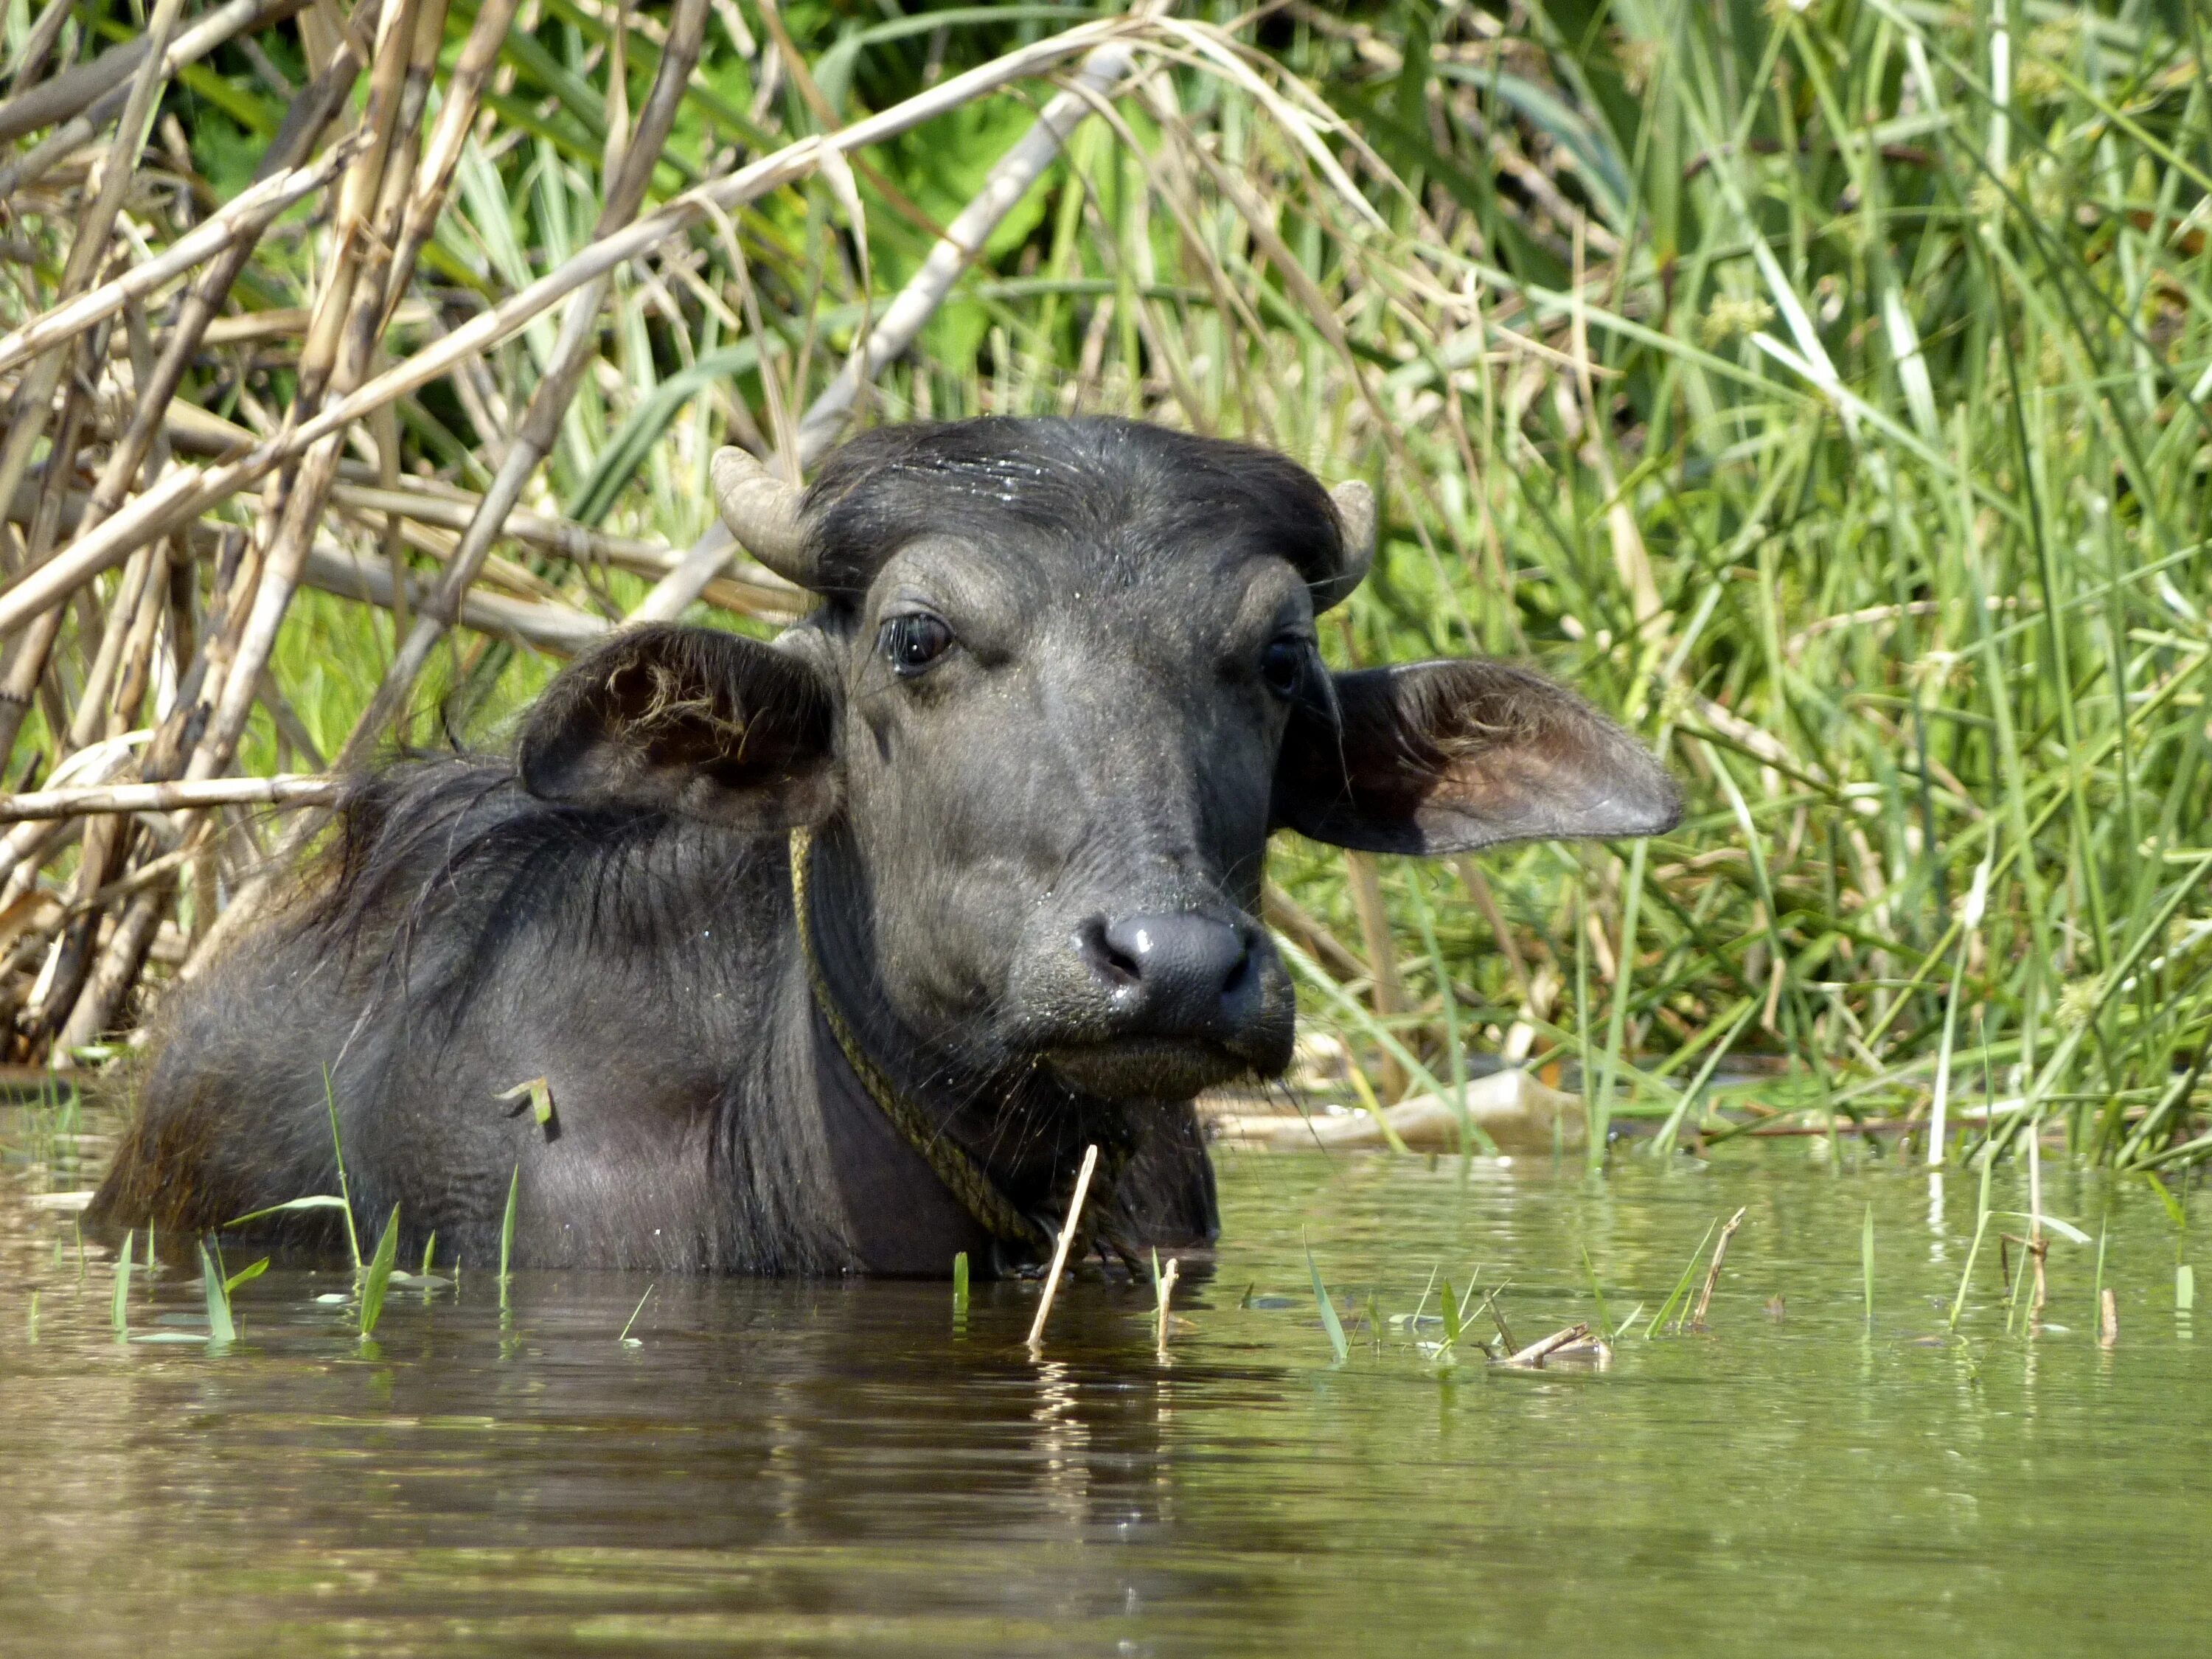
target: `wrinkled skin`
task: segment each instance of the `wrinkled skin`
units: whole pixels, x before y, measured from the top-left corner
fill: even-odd
[[[804,523],[823,606],[772,646],[691,628],[634,629],[571,665],[528,714],[514,763],[465,759],[397,769],[359,785],[337,852],[296,903],[180,997],[133,1133],[94,1211],[106,1223],[192,1229],[331,1184],[323,1069],[328,1066],[359,1207],[483,1259],[520,1162],[523,1261],[736,1270],[934,1273],[991,1242],[867,1098],[817,1011],[793,917],[786,833],[809,829],[814,951],[828,990],[869,1058],[1025,1212],[1053,1212],[1088,1140],[1138,1146],[1111,1200],[1123,1241],[1190,1246],[1214,1231],[1211,1182],[1188,1103],[1202,1088],[1286,1066],[1295,1016],[1290,981],[1256,919],[1268,835],[1283,827],[1370,850],[1440,854],[1534,836],[1651,834],[1675,820],[1672,786],[1627,736],[1559,687],[1502,664],[1443,663],[1330,676],[1314,646],[1316,597],[1335,598],[1347,560],[1331,498],[1303,469],[1262,452],[1121,422],[987,421],[872,433],[830,459],[807,499]],[[495,1103],[500,1091],[538,1074],[552,1080],[551,1133]]]
[[[1042,1054],[1064,1080],[1091,1093],[1182,1098],[1237,1074],[1277,1075],[1290,1059],[1295,1007],[1285,969],[1255,924],[1276,756],[1290,705],[1261,678],[1262,658],[1279,641],[1311,657],[1314,619],[1305,585],[1284,559],[1248,538],[1195,541],[1165,570],[1133,556],[1152,528],[1139,518],[1044,530],[1012,520],[987,520],[967,537],[929,536],[888,559],[860,605],[824,629],[823,655],[843,680],[847,834],[839,845],[875,890],[902,896],[876,910],[875,949],[884,993],[910,1030],[964,1033],[969,1052],[988,1066]],[[1100,996],[1076,935],[1123,914],[1188,914],[1215,919],[1247,936],[1257,987],[1245,1017],[1209,1036],[1156,1033]],[[957,642],[921,673],[902,678],[871,642],[893,617],[941,617]]]

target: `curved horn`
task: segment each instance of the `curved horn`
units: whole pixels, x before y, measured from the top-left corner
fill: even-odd
[[[714,453],[709,467],[722,519],[738,544],[769,568],[807,589],[813,590],[818,579],[799,524],[800,490],[770,474],[754,457],[741,449],[726,447]]]
[[[1310,585],[1316,612],[1325,611],[1349,597],[1367,574],[1376,552],[1378,509],[1373,490],[1365,482],[1355,479],[1336,484],[1329,493],[1339,519],[1343,550],[1342,564],[1334,574]]]

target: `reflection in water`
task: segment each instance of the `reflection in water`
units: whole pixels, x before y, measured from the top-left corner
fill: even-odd
[[[506,1322],[489,1275],[464,1271],[457,1290],[397,1291],[371,1348],[345,1334],[342,1275],[275,1271],[239,1291],[236,1350],[118,1340],[108,1327],[108,1259],[0,1185],[1,1649],[30,1650],[542,1653],[760,1647],[771,1651],[1289,1653],[1480,1648],[1654,1653],[2077,1650],[2100,1641],[2115,1571],[2127,1571],[2131,1637],[2194,1641],[2191,1533],[2202,1533],[2205,1363],[2165,1324],[2176,1236],[2153,1198],[2046,1169],[2044,1202],[2092,1231],[2109,1215],[2105,1281],[2121,1289],[2123,1341],[2096,1347],[2093,1249],[2054,1245],[2048,1329],[2009,1339],[1993,1251],[1954,1343],[1944,1335],[1965,1240],[1947,1267],[1941,1177],[1809,1170],[1800,1157],[1613,1174],[1297,1154],[1224,1159],[1229,1237],[1213,1272],[1185,1278],[1170,1369],[1154,1354],[1151,1286],[1080,1283],[1060,1299],[1040,1361],[1023,1350],[1035,1289],[981,1285],[959,1327],[941,1285],[661,1280],[625,1348],[616,1339],[647,1285],[629,1274],[520,1275]],[[1705,1334],[1649,1343],[1630,1335],[1609,1372],[1433,1375],[1402,1324],[1434,1277],[1491,1289],[1521,1340],[1593,1315],[1586,1250],[1613,1317],[1658,1310],[1707,1226],[1748,1204]],[[1384,1352],[1357,1326],[1351,1360],[1334,1368],[1311,1302],[1302,1232],[1342,1306],[1385,1316]],[[198,1281],[173,1269],[133,1293],[133,1336],[194,1334]],[[1878,1307],[1869,1332],[1860,1300],[1861,1220],[1876,1208]]]

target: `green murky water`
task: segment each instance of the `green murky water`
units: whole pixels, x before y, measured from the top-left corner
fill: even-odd
[[[2118,1343],[2094,1340],[2095,1248],[2054,1244],[2046,1328],[2008,1336],[1995,1249],[1985,1249],[1957,1340],[1941,1340],[1975,1218],[1975,1187],[1876,1164],[1832,1174],[1793,1142],[1703,1168],[1622,1169],[1599,1188],[1575,1171],[1301,1154],[1223,1157],[1227,1237],[1213,1275],[1186,1284],[1169,1364],[1153,1354],[1148,1290],[1081,1283],[1063,1294],[1041,1364],[1023,1351],[1035,1287],[981,1287],[962,1329],[939,1285],[661,1282],[625,1347],[616,1338],[646,1285],[624,1275],[524,1275],[503,1322],[489,1273],[446,1291],[394,1293],[374,1349],[360,1349],[326,1304],[338,1278],[274,1272],[239,1291],[237,1347],[118,1341],[109,1325],[111,1264],[21,1194],[71,1172],[27,1170],[16,1161],[0,1184],[0,1650],[27,1653],[545,1654],[692,1651],[1199,1655],[1489,1651],[1646,1654],[2195,1652],[2207,1639],[2200,1572],[2212,1463],[2212,1348],[2176,1310],[2174,1266],[2191,1248],[2148,1188],[2045,1169],[2049,1210],[2109,1237],[2105,1279],[2119,1291]],[[1436,1265],[1463,1285],[1478,1265],[1522,1342],[1593,1313],[1585,1249],[1615,1318],[1657,1308],[1711,1224],[1747,1206],[1704,1334],[1622,1343],[1608,1371],[1513,1374],[1477,1366],[1440,1382],[1402,1325]],[[1337,1367],[1311,1300],[1302,1235],[1346,1309],[1382,1314],[1381,1351],[1363,1320]],[[134,1333],[191,1334],[201,1290],[175,1272],[133,1299]],[[1876,1316],[1863,1320],[1860,1227],[1875,1209]]]

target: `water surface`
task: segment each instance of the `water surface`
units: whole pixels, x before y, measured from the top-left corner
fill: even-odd
[[[82,1182],[69,1152],[20,1112],[0,1123],[0,1650],[27,1653],[544,1654],[747,1651],[798,1654],[1839,1653],[2001,1654],[2199,1649],[2212,1366],[2175,1303],[2175,1265],[2191,1248],[2148,1188],[2045,1169],[2049,1209],[2108,1239],[2104,1278],[2119,1291],[2119,1342],[2094,1340],[2095,1248],[2054,1244],[2045,1328],[2008,1334],[1992,1236],[1954,1338],[1947,1311],[1974,1227],[1975,1187],[1874,1162],[1833,1171],[1797,1142],[1661,1170],[1629,1159],[1601,1184],[1575,1169],[1311,1154],[1222,1154],[1226,1237],[1215,1264],[1183,1285],[1168,1362],[1153,1352],[1150,1288],[1081,1281],[1063,1292],[1041,1362],[1023,1350],[1036,1287],[981,1285],[962,1323],[943,1285],[661,1280],[624,1346],[617,1338],[648,1281],[621,1274],[519,1274],[503,1316],[492,1273],[464,1270],[458,1290],[395,1291],[372,1347],[344,1329],[346,1275],[275,1271],[238,1291],[235,1346],[118,1340],[109,1326],[112,1260],[24,1194]],[[1443,1379],[1407,1324],[1434,1272],[1490,1286],[1520,1342],[1595,1315],[1585,1251],[1614,1320],[1657,1309],[1714,1221],[1747,1206],[1704,1334],[1622,1340],[1608,1370],[1511,1374],[1474,1361]],[[132,1335],[194,1335],[199,1282],[174,1270],[133,1293]],[[1336,1365],[1313,1301],[1304,1240],[1346,1313],[1353,1352]],[[1863,1319],[1860,1229],[1875,1211],[1876,1316]],[[2026,1203],[2002,1175],[1996,1203]]]

